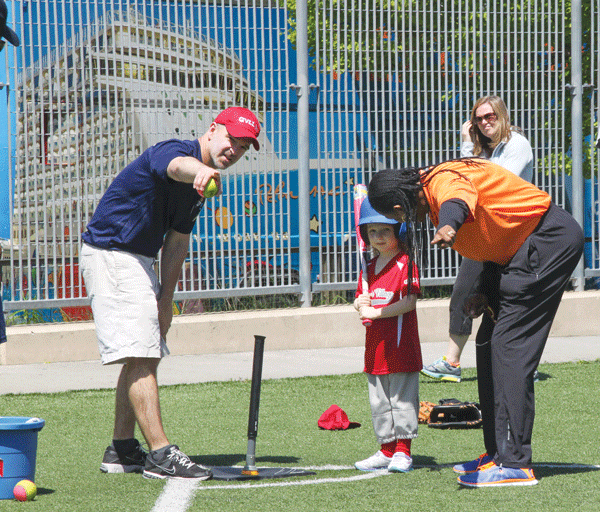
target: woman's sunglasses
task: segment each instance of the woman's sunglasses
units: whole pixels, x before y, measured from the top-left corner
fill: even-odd
[[[474,118],[476,123],[480,123],[485,120],[485,121],[489,123],[497,120],[497,115],[494,113],[489,113],[482,116],[477,116]]]

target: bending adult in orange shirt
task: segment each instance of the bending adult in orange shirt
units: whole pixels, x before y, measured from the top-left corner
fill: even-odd
[[[487,95],[477,99],[472,109],[470,119],[462,125],[460,157],[464,158],[481,157],[505,168],[527,181],[532,182],[534,157],[531,146],[521,129],[513,125],[505,102],[500,97]],[[462,373],[460,363],[463,350],[472,332],[472,320],[462,310],[464,303],[478,286],[483,263],[466,258],[462,258],[453,287],[449,307],[449,334],[447,347],[444,355],[424,367],[421,372],[428,377],[445,381],[460,382]]]
[[[414,227],[428,216],[438,229],[430,244],[443,248],[451,247],[465,257],[485,263],[479,293],[465,306],[474,318],[486,312],[476,338],[476,347],[479,399],[482,409],[486,453],[472,461],[454,466],[460,485],[472,487],[518,485],[532,485],[537,483],[531,468],[531,440],[534,417],[534,391],[533,374],[539,363],[550,329],[564,290],[583,251],[583,234],[581,228],[569,214],[554,204],[548,194],[503,168],[483,159],[467,159],[447,162],[425,169],[386,170],[375,174],[369,185],[369,201],[375,210],[387,217],[407,222],[407,245],[411,256],[417,260],[418,250]]]

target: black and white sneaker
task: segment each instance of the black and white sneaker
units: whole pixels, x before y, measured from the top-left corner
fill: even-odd
[[[211,479],[213,475],[211,470],[190,460],[189,457],[179,450],[178,446],[174,445],[170,445],[165,448],[154,452],[150,452],[147,457],[143,474],[144,478],[167,479],[193,479],[206,480]]]
[[[146,463],[147,452],[145,452],[138,441],[136,440],[136,444],[134,449],[128,453],[123,455],[118,454],[113,445],[108,446],[105,451],[100,469],[104,473],[142,473]]]

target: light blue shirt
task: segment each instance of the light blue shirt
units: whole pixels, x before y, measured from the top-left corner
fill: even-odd
[[[499,143],[493,151],[491,155],[482,152],[479,156],[505,168],[528,182],[532,182],[533,176],[533,152],[530,144],[526,137],[515,131],[513,131],[510,139],[506,142]],[[474,143],[463,141],[461,145],[461,157],[473,157]]]

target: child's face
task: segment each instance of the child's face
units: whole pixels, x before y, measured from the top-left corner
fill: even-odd
[[[397,252],[398,248],[398,241],[394,232],[394,225],[379,223],[373,223],[368,225],[367,229],[369,241],[369,245],[381,254],[392,252]]]

